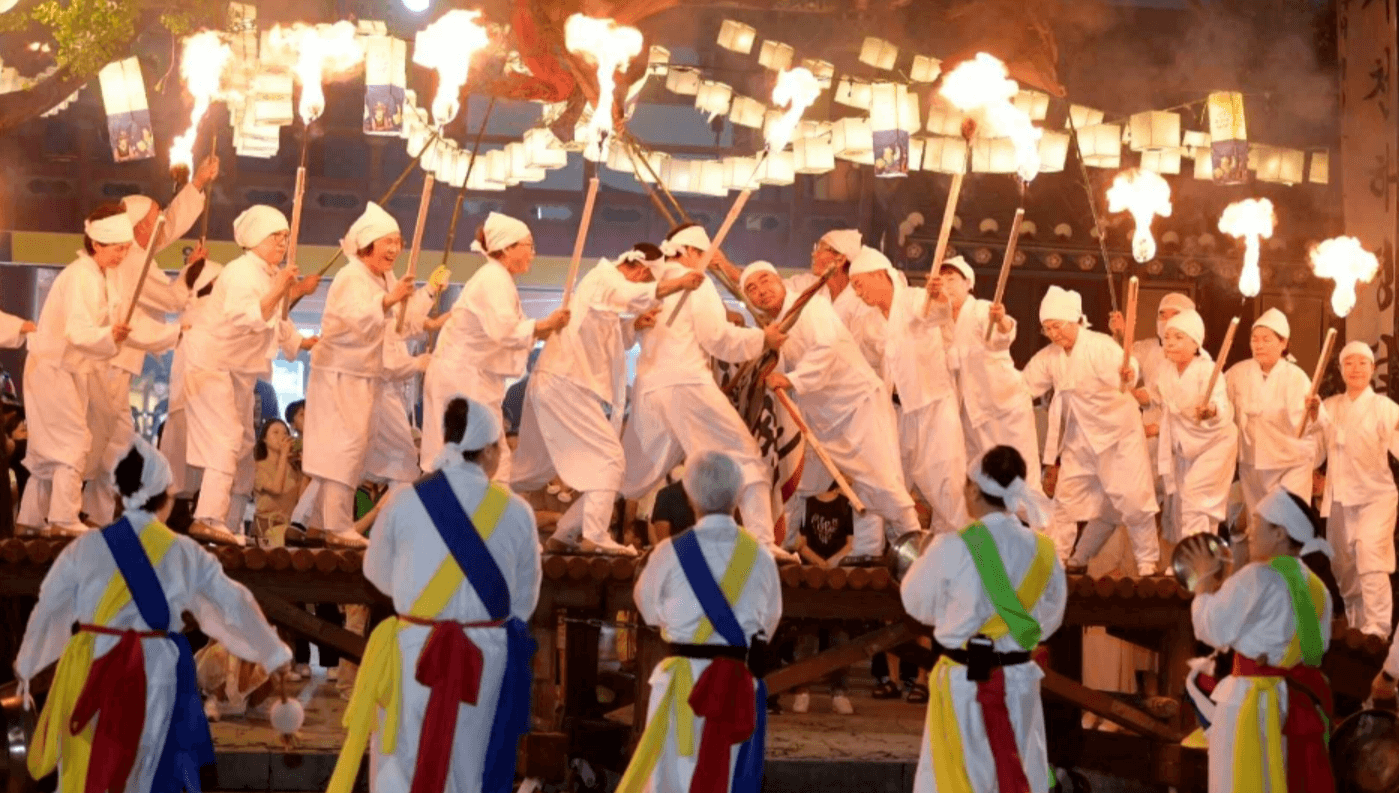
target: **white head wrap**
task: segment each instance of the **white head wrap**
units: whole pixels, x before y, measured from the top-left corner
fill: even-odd
[[[1078,292],[1064,289],[1056,285],[1051,285],[1041,303],[1039,314],[1040,322],[1055,320],[1073,323],[1079,323],[1082,319],[1082,298]]]
[[[246,250],[254,248],[276,232],[289,231],[289,224],[285,216],[276,208],[265,205],[253,205],[239,215],[235,220],[233,226],[235,243]]]
[[[342,249],[347,256],[356,257],[358,252],[382,237],[401,232],[396,220],[377,204],[371,201],[367,203],[365,210],[349,228],[341,242]]]
[[[849,275],[853,276],[866,273],[881,271],[889,272],[892,279],[893,269],[892,264],[884,254],[876,249],[866,246],[851,260]]]
[[[780,274],[772,264],[766,261],[759,260],[751,263],[743,269],[740,279],[740,289],[745,288],[749,279],[759,273],[766,272],[770,273],[780,278]]]
[[[1161,312],[1168,310],[1179,312],[1197,309],[1192,299],[1183,293],[1169,293],[1163,296],[1158,305],[1156,326],[1158,338],[1164,337],[1167,322],[1161,318]]]
[[[1203,320],[1199,313],[1193,310],[1183,310],[1166,323],[1166,329],[1176,329],[1191,339],[1199,346],[1204,346],[1205,330]]]
[[[482,255],[488,255],[493,252],[501,251],[531,236],[531,232],[526,224],[514,218],[491,211],[483,226],[484,248],[479,241],[473,240],[471,250]]]
[[[1375,360],[1374,352],[1368,344],[1362,341],[1357,340],[1347,343],[1336,360],[1343,362],[1348,357],[1355,355],[1363,355],[1373,364]]]
[[[663,261],[663,259],[657,259],[655,260],[647,259],[645,254],[641,251],[634,248],[623,253],[616,258],[615,263],[619,264],[628,262],[653,267]]]
[[[116,458],[107,460],[108,465],[106,475],[109,486],[116,490],[115,469],[133,451],[137,452],[143,459],[139,490],[130,495],[121,498],[125,512],[139,511],[146,503],[159,494],[165,493],[172,483],[172,475],[170,467],[165,457],[143,437],[138,434],[133,434],[131,444],[125,447]],[[142,527],[134,526],[138,531]]]
[[[706,231],[701,227],[697,225],[684,228],[673,237],[662,242],[659,247],[664,255],[669,258],[677,258],[681,253],[684,247],[692,247],[702,251],[706,250],[711,246],[711,241]]]
[[[84,225],[84,231],[87,237],[97,243],[104,244],[114,244],[129,243],[134,241],[133,225],[126,214],[119,214],[93,221],[86,221]]]
[[[442,449],[434,460],[432,467],[434,471],[441,470],[464,463],[463,453],[480,450],[499,441],[501,430],[499,418],[495,412],[476,400],[458,394],[446,401],[448,405],[457,398],[467,401],[467,421],[465,431],[460,441],[452,442],[445,439]]]
[[[1007,513],[1016,514],[1023,510],[1026,519],[1030,526],[1037,529],[1046,525],[1047,516],[1051,514],[1051,501],[1043,494],[1029,488],[1023,478],[1017,477],[1008,485],[1003,486],[983,471],[984,453],[975,458],[969,468],[969,476],[984,494],[1001,499],[1005,503]]]
[[[154,209],[158,209],[158,206],[154,200],[146,196],[138,194],[124,196],[121,201],[133,226],[139,225],[150,213]]]
[[[860,232],[853,229],[838,229],[829,231],[820,238],[822,242],[851,261],[858,255],[863,246]]]
[[[1272,331],[1285,341],[1290,338],[1290,325],[1285,315],[1278,308],[1270,308],[1259,317],[1253,324],[1252,328],[1264,327]]]
[[[1258,514],[1269,522],[1282,527],[1293,540],[1303,544],[1301,554],[1305,555],[1316,552],[1321,552],[1329,558],[1333,555],[1333,548],[1326,539],[1316,537],[1314,525],[1303,510],[1295,503],[1287,490],[1279,487],[1267,495],[1258,505]]]
[[[974,287],[975,283],[975,277],[974,272],[962,256],[955,256],[947,258],[943,261],[939,270],[943,267],[950,267],[958,271],[968,281],[969,287]]]

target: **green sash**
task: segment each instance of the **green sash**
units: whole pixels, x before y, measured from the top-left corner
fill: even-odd
[[[1296,634],[1300,644],[1302,660],[1307,666],[1320,666],[1325,650],[1322,640],[1320,619],[1317,614],[1318,604],[1314,602],[1310,591],[1309,572],[1304,570],[1300,559],[1290,556],[1278,556],[1269,561],[1269,566],[1281,575],[1289,591],[1296,624]]]
[[[1010,581],[999,552],[989,531],[982,523],[976,522],[960,532],[960,536],[969,549],[984,590],[990,599],[997,614],[1003,621],[1018,644],[1028,652],[1037,646],[1041,638],[1042,628],[1029,613],[1029,609],[1038,598],[1037,592],[1028,605],[1023,603]]]

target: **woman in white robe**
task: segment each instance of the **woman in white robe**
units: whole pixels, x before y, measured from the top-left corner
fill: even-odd
[[[1164,338],[1165,363],[1156,376],[1162,414],[1158,465],[1171,506],[1168,513],[1172,518],[1163,529],[1167,542],[1173,544],[1192,534],[1213,533],[1226,516],[1228,496],[1237,459],[1238,431],[1222,377],[1214,383],[1213,393],[1205,394],[1215,365],[1204,349],[1204,323],[1199,314],[1193,310],[1180,313],[1167,322]]]
[[[211,321],[209,306],[214,282],[224,265],[207,259],[207,252],[195,250],[190,260],[196,262],[203,256],[203,264],[194,272],[195,265],[187,264],[178,279],[187,285],[191,296],[181,314],[180,323],[182,335],[174,351],[171,364],[166,419],[160,434],[159,449],[172,466],[172,486],[177,497],[190,497],[199,490],[200,479],[199,470],[188,464],[188,430],[184,379],[191,347],[187,340],[193,328]]]
[[[488,258],[462,288],[438,337],[438,343],[424,381],[424,421],[420,465],[428,471],[441,445],[440,421],[447,400],[458,392],[500,411],[509,379],[522,377],[533,345],[568,324],[570,316],[567,306],[559,309],[543,320],[533,320],[524,316],[514,278],[529,272],[535,253],[534,241],[528,227],[520,221],[492,211],[472,242],[472,250]],[[501,460],[496,473],[499,482],[511,481],[511,451],[503,434],[500,440]]]

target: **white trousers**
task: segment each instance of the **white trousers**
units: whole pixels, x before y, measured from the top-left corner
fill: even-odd
[[[1144,435],[1141,431],[1129,433],[1100,454],[1095,452],[1075,422],[1071,420],[1061,450],[1059,475],[1055,491],[1055,524],[1061,529],[1086,521],[1087,525],[1071,557],[1071,563],[1084,566],[1102,547],[1119,524],[1127,527],[1139,573],[1153,572],[1161,557],[1155,517],[1158,511]]]
[[[1238,471],[1241,492],[1249,518],[1250,525],[1257,525],[1257,506],[1270,492],[1279,487],[1285,488],[1310,503],[1313,489],[1312,475],[1314,469],[1307,465],[1294,466],[1290,468],[1270,469],[1259,469],[1245,461],[1239,464]]]
[[[97,373],[74,373],[61,368],[32,353],[25,359],[23,388],[29,438],[23,465],[32,474],[21,502],[18,524],[32,528],[41,528],[48,523],[77,527],[82,504],[82,480],[93,446],[93,436],[90,429],[90,402],[98,398]]]
[[[1174,544],[1193,534],[1214,533],[1227,516],[1228,499],[1237,459],[1237,450],[1234,444],[1220,442],[1210,447],[1194,458],[1187,458],[1177,449],[1172,458],[1174,486],[1167,496],[1171,503],[1170,521],[1162,521],[1167,542]]]
[[[1040,460],[1041,455],[1034,411],[1030,402],[1026,400],[1022,408],[1012,408],[999,416],[977,423],[971,421],[965,410],[961,411],[968,463],[998,445],[1010,446],[1018,451],[1027,464],[1026,485],[1036,491],[1042,489]]]
[[[442,422],[445,410],[452,398],[459,395],[478,401],[496,412],[502,431],[499,444],[500,458],[493,480],[507,485],[511,482],[513,454],[504,433],[505,424],[502,409],[505,387],[503,378],[470,369],[446,373],[441,366],[430,365],[425,375],[423,393],[424,408],[421,441],[420,468],[428,473],[443,444],[443,429]]]
[[[1389,578],[1395,569],[1394,529],[1399,501],[1399,494],[1390,494],[1366,505],[1354,506],[1331,503],[1327,526],[1328,539],[1334,548],[1332,568],[1342,595],[1349,625],[1363,632],[1383,637],[1390,635],[1393,604]]]
[[[917,488],[932,511],[931,529],[939,533],[962,530],[972,522],[966,507],[964,489],[967,478],[966,450],[957,400],[951,397],[946,397],[912,411],[898,408],[898,433],[902,450],[902,464],[908,482]]]
[[[204,469],[200,492],[193,516],[195,520],[237,531],[242,526],[241,515],[230,516],[235,510],[235,493],[241,498],[251,495],[255,473],[255,463],[251,457],[256,443],[255,388],[256,374],[201,369],[191,365],[186,370],[186,402],[189,463]]]

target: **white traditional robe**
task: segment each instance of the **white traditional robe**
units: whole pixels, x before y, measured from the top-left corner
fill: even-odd
[[[666,323],[684,292],[665,297],[656,325],[641,333],[631,413],[623,435],[626,469],[620,493],[626,498],[637,498],[651,490],[672,468],[697,451],[720,450],[733,457],[742,470],[744,485],[739,505],[746,529],[765,544],[773,544],[772,473],[744,422],[715,382],[708,356],[736,364],[757,358],[764,350],[764,333],[756,328],[738,328],[727,322],[723,303],[712,281],[707,278],[689,297],[672,326]],[[690,270],[675,262],[668,262],[656,277],[661,280],[682,276]]]
[[[1206,403],[1205,390],[1209,384],[1214,364],[1208,354],[1203,352],[1193,358],[1182,374],[1174,362],[1168,361],[1158,370],[1157,387],[1160,395],[1162,415],[1158,463],[1167,496],[1172,501],[1171,520],[1164,526],[1167,542],[1176,543],[1190,534],[1213,533],[1226,516],[1228,498],[1237,458],[1238,432],[1223,378],[1217,380],[1207,403],[1217,411],[1215,416],[1202,422],[1195,420],[1195,409]]]
[[[112,335],[112,326],[121,320],[121,297],[113,270],[103,271],[89,255],[80,252],[77,259],[58,274],[41,309],[36,332],[29,337],[23,382],[29,438],[24,464],[34,478],[24,492],[18,524],[39,529],[47,522],[77,527],[82,497],[82,476],[93,456],[103,456],[107,446],[96,446],[92,426],[103,414],[101,393],[113,358],[120,350]],[[152,324],[135,327],[123,346],[139,349],[159,349],[169,344],[178,327]]]
[[[824,296],[816,295],[804,306],[778,356],[780,369],[791,382],[796,403],[811,430],[868,509],[865,515],[856,517],[853,556],[873,556],[883,551],[884,539],[879,520],[886,521],[895,537],[921,528],[903,475],[895,412],[882,382],[868,363]],[[830,477],[817,460],[810,459],[791,505],[805,505],[807,498],[828,488]],[[781,314],[789,314],[798,295],[788,290]],[[788,526],[801,526],[801,513],[794,508],[788,515]]]
[[[172,357],[170,373],[167,417],[160,438],[160,450],[170,464],[174,493],[181,495],[191,495],[199,489],[199,470],[187,464],[188,450],[188,428],[184,379],[191,347],[185,340],[195,326],[201,326],[209,322],[212,314],[209,310],[212,285],[223,268],[222,264],[207,259],[191,291],[190,298],[181,315],[180,326],[192,330],[183,333]],[[183,283],[185,270],[177,278]],[[206,287],[210,290],[208,294],[199,295]]]
[[[1274,666],[1280,665],[1296,632],[1296,620],[1288,587],[1282,576],[1265,563],[1254,562],[1245,566],[1226,579],[1219,592],[1196,594],[1190,606],[1196,639],[1219,649],[1232,649],[1238,654]],[[1226,793],[1235,789],[1233,766],[1236,748],[1235,738],[1241,717],[1262,721],[1266,699],[1261,697],[1257,709],[1246,714],[1242,711],[1251,684],[1248,678],[1229,676],[1222,679],[1211,695],[1216,704],[1213,721],[1206,734],[1209,744],[1209,792]],[[1327,592],[1320,627],[1323,647],[1330,647],[1332,622],[1329,617],[1332,612],[1331,595]],[[1288,696],[1280,696],[1281,723],[1287,720]],[[1270,758],[1270,762],[1283,763],[1285,758]]]
[[[632,283],[610,262],[604,259],[578,282],[570,304],[570,323],[546,341],[526,391],[513,470],[513,487],[525,493],[547,485],[556,475],[581,495],[560,520],[555,538],[571,543],[579,530],[588,540],[606,545],[615,496],[622,484],[626,466],[620,434],[626,403],[626,351],[636,338],[631,323],[635,316],[656,305],[656,283]]]
[[[934,628],[934,638],[944,647],[960,648],[996,614],[965,541],[956,533],[939,534],[911,567],[901,585],[902,602],[908,615]],[[1049,771],[1040,688],[1043,672],[1036,663],[1004,667],[1006,703],[1027,780],[1033,793],[1047,793],[1049,782]],[[977,698],[978,684],[966,679],[966,667],[955,666],[949,671],[952,700],[960,730],[964,764],[973,792],[994,793],[998,788],[995,766]],[[996,512],[980,518],[991,535],[1012,585],[1018,585],[1024,578],[1036,556],[1038,539],[1033,532],[1007,513]],[[1046,589],[1029,613],[1040,624],[1043,642],[1061,626],[1067,599],[1067,584],[1063,567],[1056,561]],[[915,793],[928,793],[937,789],[930,739],[925,730],[913,789]],[[1024,650],[1009,633],[994,641],[996,652],[1020,652]]]
[[[26,334],[22,333],[22,327],[27,320],[4,312],[0,312],[0,348],[15,349],[24,346]]]
[[[1008,445],[1019,451],[1027,465],[1026,485],[1037,490],[1041,487],[1040,451],[1032,398],[1011,357],[1010,348],[1016,338],[1018,326],[1011,317],[1011,330],[1003,334],[997,326],[988,340],[986,336],[991,301],[968,297],[952,323],[947,353],[961,399],[963,427],[969,460],[998,445]]]
[[[933,512],[932,529],[938,532],[956,531],[970,522],[963,493],[967,472],[966,450],[957,396],[942,331],[952,320],[947,304],[937,304],[926,317],[924,311],[927,301],[926,289],[907,287],[896,281],[884,339],[880,372],[888,391],[897,397],[896,410],[903,468],[907,483],[917,487]]]
[[[493,259],[488,259],[466,283],[451,308],[450,317],[439,333],[437,346],[424,380],[424,412],[420,466],[428,471],[442,445],[442,419],[448,402],[456,395],[464,395],[501,412],[508,379],[522,377],[535,342],[535,322],[523,313],[515,281],[504,265]],[[503,434],[500,440],[501,457],[495,476],[496,480],[508,483],[511,478],[511,452]]]
[[[155,570],[168,603],[174,629],[180,629],[180,615],[187,610],[194,616],[201,630],[239,657],[275,670],[292,661],[292,654],[263,615],[251,593],[242,585],[227,577],[219,560],[188,537],[178,536]],[[14,665],[18,678],[27,681],[59,658],[71,637],[74,622],[90,623],[117,567],[102,535],[94,530],[72,541],[56,558],[42,584]],[[129,791],[149,791],[163,747],[176,692],[177,650],[172,642],[164,638],[141,640],[146,678],[146,714],[136,763],[124,786]],[[127,603],[107,625],[118,630],[150,631],[134,601]],[[94,661],[114,649],[120,637],[99,635],[94,637]],[[155,517],[140,511],[127,513],[138,533]]]
[[[830,301],[835,313],[855,340],[862,354],[871,367],[877,370],[880,365],[884,332],[885,318],[881,311],[860,299],[849,284],[832,298],[829,284],[821,291]],[[783,279],[788,292],[802,293],[818,280],[818,276],[806,271]],[[906,277],[900,272],[894,274],[894,279],[906,286]]]
[[[1158,511],[1144,431],[1136,400],[1121,390],[1122,348],[1109,336],[1081,327],[1072,352],[1052,343],[1034,355],[1022,373],[1032,395],[1038,397],[1053,389],[1044,455],[1045,463],[1061,462],[1055,494],[1055,540],[1062,558],[1073,547],[1073,563],[1084,564],[1098,551],[1119,523],[1127,525],[1140,572],[1153,571],[1160,558],[1155,516]],[[1089,524],[1077,546],[1069,530],[1084,520]]]
[[[1347,618],[1353,628],[1386,637],[1391,629],[1392,595],[1389,576],[1396,570],[1394,532],[1399,496],[1388,465],[1388,455],[1399,453],[1399,405],[1368,388],[1355,401],[1343,393],[1324,400],[1317,423],[1325,438],[1327,471],[1321,514],[1328,519],[1328,538],[1335,551],[1332,566],[1346,606]]]
[[[634,601],[645,623],[657,627],[666,641],[679,644],[692,644],[704,613],[685,576],[670,539],[658,543],[634,585]],[[732,610],[746,638],[762,632],[772,638],[782,615],[781,583],[776,564],[766,549],[759,548],[749,578]],[[672,717],[660,758],[645,787],[648,793],[683,793],[689,790],[705,720],[697,715],[694,719],[695,756],[678,755],[676,740],[676,720]],[[722,580],[737,543],[738,526],[726,515],[702,516],[693,529],[705,562],[716,582]],[[648,719],[654,718],[670,684],[673,672],[660,665],[651,673]],[[704,659],[683,659],[674,663],[689,663],[693,681],[697,682],[711,662]],[[730,781],[740,745],[732,746],[727,777]],[[719,645],[728,644],[716,631],[704,643]]]
[[[1298,432],[1307,411],[1306,401],[1311,381],[1304,371],[1291,361],[1281,360],[1265,375],[1256,360],[1250,359],[1238,363],[1226,373],[1225,378],[1240,434],[1239,481],[1251,522],[1256,521],[1257,504],[1270,492],[1280,486],[1309,501],[1312,494],[1312,475],[1316,465],[1316,442],[1311,434],[1299,439]]]
[[[376,419],[372,422],[370,443],[363,471],[367,478],[382,482],[412,482],[422,473],[418,463],[418,440],[414,436],[411,405],[416,402],[417,378],[425,372],[432,356],[425,352],[415,355],[410,352],[409,341],[425,334],[425,323],[434,305],[434,298],[425,287],[416,291],[410,299],[402,333],[398,330],[396,309],[386,330],[380,387],[375,400]]]
[[[1135,340],[1132,347],[1132,356],[1137,365],[1139,376],[1135,387],[1146,388],[1150,401],[1145,405],[1139,405],[1143,426],[1156,426],[1158,433],[1147,438],[1147,449],[1153,476],[1153,484],[1161,511],[1162,524],[1169,523],[1171,519],[1170,510],[1171,505],[1163,487],[1162,472],[1159,468],[1159,429],[1162,418],[1160,394],[1157,385],[1159,372],[1165,360],[1163,343],[1159,337]],[[1158,329],[1164,328],[1164,323],[1158,321]]]
[[[398,613],[406,615],[450,553],[414,489],[404,486],[393,491],[375,523],[363,565],[365,577],[381,591],[391,596]],[[484,761],[507,658],[507,634],[502,628],[466,628],[467,636],[482,652],[483,664],[477,705],[459,707],[446,790],[452,793],[480,792]],[[376,731],[370,753],[370,790],[379,793],[409,791],[416,766],[421,727],[431,692],[414,678],[418,659],[432,628],[409,624],[396,635],[401,662],[402,700],[395,752],[383,754],[381,734]],[[538,601],[541,571],[534,513],[527,503],[513,494],[492,535],[484,542],[509,588],[512,616],[528,622]],[[447,467],[444,473],[463,510],[470,516],[484,497],[489,482],[481,467],[464,462]],[[435,620],[468,623],[492,619],[470,583],[464,580]],[[384,725],[384,711],[378,711],[378,725]]]

